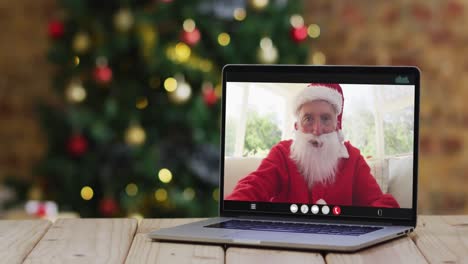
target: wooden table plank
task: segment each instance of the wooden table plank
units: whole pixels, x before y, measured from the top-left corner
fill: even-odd
[[[145,233],[145,234],[158,229],[171,227],[184,224],[202,220],[207,219],[205,218],[162,218],[160,219],[144,219],[140,222],[138,226],[137,233]]]
[[[205,263],[209,264],[213,263],[224,263],[224,252],[221,246],[202,245],[190,244],[157,242],[153,241],[146,236],[148,232],[161,228],[170,227],[195,221],[202,220],[200,219],[143,219],[139,226],[138,230],[133,242],[125,263]]]
[[[24,263],[123,263],[126,257],[137,228],[137,220],[133,219],[58,219],[48,231],[26,259]]]
[[[327,263],[375,263],[378,261],[379,264],[386,263],[427,263],[424,257],[417,247],[409,237],[402,237],[394,240],[352,253],[328,253],[325,258]]]
[[[0,261],[3,263],[22,263],[23,261],[52,224],[50,221],[44,220],[2,220],[0,223]]]
[[[460,263],[468,261],[468,216],[420,216],[418,220],[418,225],[412,237],[418,247],[427,260],[432,263]]]
[[[321,254],[312,252],[307,252],[291,251],[283,250],[261,249],[245,248],[229,247],[226,253],[226,264],[237,263],[247,264],[252,263],[256,264],[263,263],[281,264],[298,263],[325,263],[325,262]]]

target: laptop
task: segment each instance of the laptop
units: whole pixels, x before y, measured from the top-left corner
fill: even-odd
[[[420,73],[417,67],[269,65],[226,65],[222,72],[222,123],[220,155],[219,217],[149,232],[148,237],[155,240],[266,247],[339,251],[354,251],[408,234],[414,230],[417,218],[418,152]],[[310,134],[317,136],[313,141]]]

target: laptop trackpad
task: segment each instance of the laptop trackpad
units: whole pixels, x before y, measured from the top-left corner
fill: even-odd
[[[289,238],[293,236],[282,232],[271,232],[249,231],[242,231],[231,235],[230,238],[235,242],[241,242],[245,241],[245,243],[254,244],[259,244],[261,240],[262,241],[280,241],[289,240]]]

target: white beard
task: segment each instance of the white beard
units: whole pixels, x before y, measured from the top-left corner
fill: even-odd
[[[343,156],[343,148],[345,148],[341,140],[339,135],[336,131],[319,136],[303,133],[299,131],[295,131],[295,139],[291,146],[291,153],[290,157],[295,161],[301,174],[307,182],[309,188],[311,188],[314,183],[329,184],[334,182],[340,158],[347,156],[347,153]]]

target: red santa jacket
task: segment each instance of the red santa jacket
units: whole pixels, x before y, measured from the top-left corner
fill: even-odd
[[[353,147],[349,142],[344,142],[350,158],[342,158],[339,163],[335,182],[328,185],[324,185],[316,182],[310,191],[305,180],[300,173],[295,163],[290,157],[290,147],[293,140],[286,140],[279,143],[273,147],[267,157],[263,159],[257,170],[251,173],[239,181],[232,192],[225,200],[233,200],[267,202],[296,203],[313,204],[322,198],[327,204],[347,206],[358,206],[391,207],[398,208],[399,205],[392,195],[383,193],[380,188],[375,179],[371,174],[370,168],[357,148]]]

